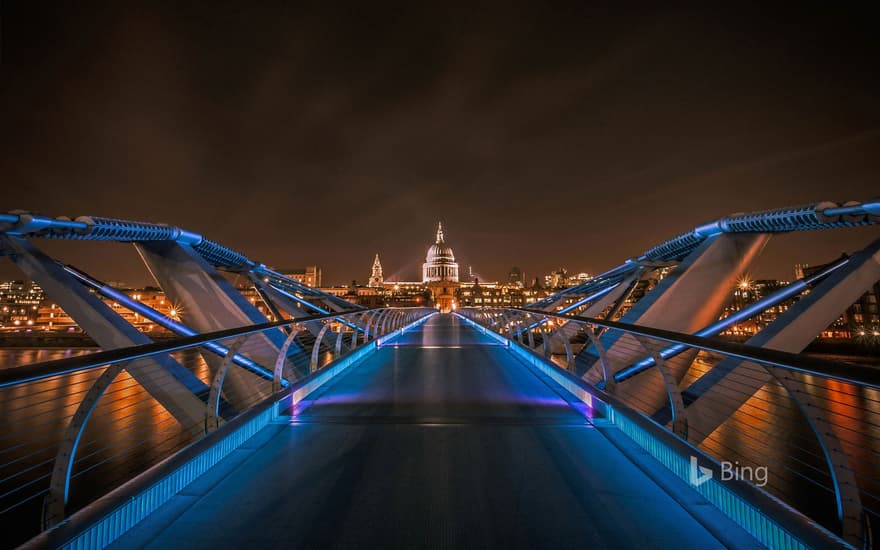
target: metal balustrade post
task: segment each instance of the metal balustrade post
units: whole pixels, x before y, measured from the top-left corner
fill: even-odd
[[[522,319],[526,324],[525,332],[527,332],[526,339],[528,342],[528,347],[533,350],[535,347],[534,332],[534,328],[530,326],[536,323],[531,322],[533,315],[530,313],[525,313]],[[519,331],[520,336],[523,330],[521,327]],[[538,318],[539,326],[541,318]]]
[[[828,421],[823,409],[815,404],[803,382],[784,369],[762,365],[782,386],[806,419],[821,447],[832,481],[837,513],[843,539],[856,547],[862,547],[866,541],[871,539],[870,527],[861,501],[858,483],[834,426]]]
[[[485,327],[489,326],[492,320],[490,314],[487,312],[481,311],[473,312],[474,320],[480,324]],[[476,319],[481,319],[481,322]]]
[[[310,372],[315,372],[319,366],[317,365],[320,352],[320,347],[322,340],[326,333],[330,328],[330,324],[326,323],[319,332],[312,349],[311,353],[310,368]]]
[[[394,324],[397,319],[397,316],[401,310],[393,309],[389,311],[384,323],[382,323],[382,334],[385,335],[394,330]]]
[[[209,397],[206,405],[204,431],[205,435],[217,429],[220,425],[219,410],[220,398],[223,386],[234,357],[248,338],[246,335],[236,339],[229,347],[227,353],[214,376],[212,382]]]
[[[388,308],[382,310],[377,316],[374,321],[374,325],[371,334],[373,334],[373,340],[382,335],[381,334],[381,330],[383,318],[390,312]]]
[[[635,335],[635,338],[646,352],[654,359],[656,367],[661,375],[671,408],[673,417],[672,424],[673,432],[686,441],[688,437],[688,423],[683,400],[680,389],[677,382],[665,360],[661,355],[659,351],[662,346],[656,345],[648,339],[639,335]]]
[[[384,316],[381,322],[379,331],[376,336],[381,336],[387,334],[389,330],[389,322],[393,319],[395,312],[394,308],[389,308]]]
[[[512,319],[512,314],[507,311],[501,311],[500,314],[499,329],[496,331],[500,334],[504,335],[505,331],[507,333],[507,337],[512,340],[514,339],[514,331]]]
[[[522,342],[520,337],[521,333],[519,330],[519,321],[521,314],[520,312],[513,311],[506,313],[505,324],[507,325],[506,329],[508,333],[508,338],[512,340],[518,340],[521,344]]]
[[[515,324],[516,328],[514,333],[517,341],[522,345],[524,345],[523,330],[523,315],[518,315],[515,320]]]
[[[338,358],[341,355],[345,332],[344,325],[341,325],[339,331],[336,335],[334,350],[334,356]],[[352,330],[356,331],[356,327]]]
[[[542,342],[543,350],[545,358],[550,359],[552,355],[551,336],[551,332],[544,322],[539,326],[542,333]]]
[[[353,320],[356,317],[358,319],[353,321],[354,329],[350,341],[350,349],[353,350],[357,348],[358,344],[359,337],[359,333],[358,328],[362,331],[366,331],[365,319],[368,315],[368,312],[360,312],[352,315]]]
[[[408,313],[406,311],[400,310],[397,316],[395,325],[394,330],[400,329],[407,324]]]
[[[534,335],[536,331],[541,331],[542,337],[544,333],[542,326],[547,318],[547,315],[540,315],[529,313],[525,313],[523,317],[523,321],[525,324],[525,330],[526,334],[524,338],[528,343],[529,349],[534,350],[537,346]]]
[[[390,330],[393,330],[393,321],[396,315],[396,310],[390,310],[388,314],[385,318],[382,323],[381,330],[381,334],[383,335],[387,334]]]
[[[290,326],[290,331],[279,352],[274,365],[273,374],[273,393],[279,391],[282,387],[283,369],[287,362],[287,354],[290,347],[303,328],[298,324],[294,324]]]
[[[504,323],[506,315],[506,310],[495,309],[494,313],[495,319],[494,325],[497,327]],[[500,329],[496,331],[500,333]]]
[[[381,327],[381,334],[387,334],[389,330],[389,323],[390,321],[393,328],[393,320],[398,312],[392,309],[393,310],[389,310],[389,313],[384,320]]]
[[[563,333],[558,331],[545,330],[544,339],[544,353],[546,358],[551,359],[553,354],[553,348],[552,344],[553,340],[560,342],[564,350],[566,357],[566,370],[570,371],[574,369],[574,356],[567,333]]]
[[[494,330],[494,326],[496,322],[495,310],[489,311],[480,310],[480,312],[484,320],[483,327],[484,325],[487,329]]]
[[[566,355],[567,369],[571,371],[575,370],[575,357],[571,345],[570,338],[563,338],[563,343],[565,350]]]
[[[400,314],[400,311],[395,309],[391,311],[383,326],[383,334],[386,334],[396,329]]]
[[[364,343],[368,342],[371,333],[371,329],[373,326],[373,322],[376,317],[381,314],[383,310],[376,310],[371,312],[366,321],[363,341]]]
[[[494,312],[482,310],[477,311],[479,312],[473,312],[473,316],[482,318],[482,326],[490,330],[494,324],[495,319],[494,316]]]
[[[591,326],[584,324],[583,329],[585,333],[595,348],[599,356],[603,379],[605,386],[604,391],[610,394],[614,394],[616,389],[616,383],[613,376],[614,371],[607,353],[600,339]],[[583,377],[584,379],[590,370],[584,373]]]
[[[43,511],[42,524],[44,530],[53,527],[62,521],[66,516],[66,507],[69,500],[69,489],[72,470],[78,445],[87,423],[99,400],[107,389],[129,363],[125,361],[108,365],[100,376],[94,381],[69,422],[56,454],[49,484],[49,489],[43,503]]]

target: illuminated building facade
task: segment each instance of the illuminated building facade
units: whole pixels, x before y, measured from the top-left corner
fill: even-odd
[[[822,337],[847,337],[863,342],[880,343],[880,302],[880,281],[877,281],[855,302],[849,307],[834,324],[823,332]],[[803,276],[810,276],[826,268],[829,264],[814,266],[796,265],[796,275]]]
[[[523,286],[525,279],[524,275],[522,271],[519,267],[515,266],[509,270],[508,277],[508,283],[512,285],[516,285]]]
[[[455,260],[451,247],[446,244],[443,230],[442,223],[438,223],[435,243],[429,247],[423,267],[423,273],[422,282],[426,283],[447,281],[456,283],[459,282],[459,267]]]
[[[536,284],[529,287],[524,287],[521,281],[509,282],[504,284],[494,283],[482,283],[478,281],[470,283],[461,283],[458,293],[458,304],[463,307],[525,307],[547,296],[549,292],[541,286]]]
[[[566,268],[561,267],[557,270],[552,272],[548,275],[544,275],[544,284],[547,288],[556,289],[563,289],[571,286],[575,286],[584,283],[590,279],[590,274],[583,272],[573,275],[569,274]],[[510,278],[514,275],[511,273]]]
[[[45,331],[54,332],[79,332],[80,328],[74,320],[58,305],[50,300],[45,300],[39,307],[37,321],[34,328]],[[177,321],[181,320],[182,309],[167,299],[164,292],[160,289],[152,287],[137,289],[123,289],[122,292],[131,298]],[[132,312],[120,304],[108,298],[101,297],[102,301],[129,323],[142,332],[170,334],[167,330],[136,312]]]
[[[35,283],[31,281],[14,280],[0,282],[0,328],[7,329],[13,329],[33,326],[37,321],[39,305],[44,298],[43,290]]]
[[[282,270],[277,270],[282,274],[310,287],[322,287],[322,271],[316,266],[306,266],[308,267]]]
[[[877,282],[819,335],[822,339],[850,339],[860,342],[876,345],[880,340],[880,310],[878,310],[878,297],[880,297],[880,282]],[[732,314],[755,302],[772,294],[788,285],[788,281],[766,280],[754,280],[744,277],[733,288],[730,300],[722,317]],[[795,297],[770,307],[751,318],[736,324],[724,331],[723,335],[744,339],[753,336],[770,324],[797,302],[799,298]],[[814,274],[826,268],[828,264],[810,267],[799,263],[795,268],[796,278],[801,279]]]
[[[458,264],[455,260],[453,252],[450,246],[446,244],[442,227],[442,223],[438,223],[435,243],[429,247],[423,267],[423,281],[431,292],[435,306],[442,312],[448,312],[453,310],[457,307],[456,298],[456,292],[460,285],[459,280]]]
[[[382,268],[379,257],[378,253],[377,253],[374,260],[371,271],[371,274],[368,285],[369,287],[378,288],[382,288],[384,280]]]
[[[745,307],[779,290],[789,284],[787,281],[767,280],[753,280],[746,277],[739,280],[733,289],[732,296],[723,314],[722,318],[739,311]],[[734,325],[722,333],[729,336],[742,337],[749,337],[761,331],[789,308],[796,300],[790,299],[770,307],[749,319],[745,320]]]

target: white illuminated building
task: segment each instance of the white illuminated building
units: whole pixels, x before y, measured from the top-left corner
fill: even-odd
[[[452,248],[445,243],[442,223],[438,223],[438,226],[435,243],[429,247],[423,267],[423,283],[443,281],[458,282],[459,280],[458,263],[456,263]]]
[[[378,253],[376,253],[374,261],[371,271],[371,276],[369,279],[368,287],[382,288],[384,280],[382,267],[380,261]]]

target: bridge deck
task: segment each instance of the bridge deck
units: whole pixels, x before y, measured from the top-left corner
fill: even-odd
[[[635,452],[610,428],[600,428],[569,405],[564,390],[520,362],[513,354],[450,315],[441,315],[396,339],[334,382],[284,422],[266,429],[121,539],[116,547],[191,548],[282,546],[301,548],[429,548],[719,547],[724,544],[753,545],[752,539],[704,502],[683,483]]]

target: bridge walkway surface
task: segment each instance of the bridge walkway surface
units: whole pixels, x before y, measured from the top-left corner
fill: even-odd
[[[114,543],[115,548],[196,548],[281,546],[295,548],[559,548],[592,547],[672,548],[759,547],[755,540],[613,428],[591,419],[567,392],[493,340],[452,315],[438,315],[394,339],[261,432]]]

